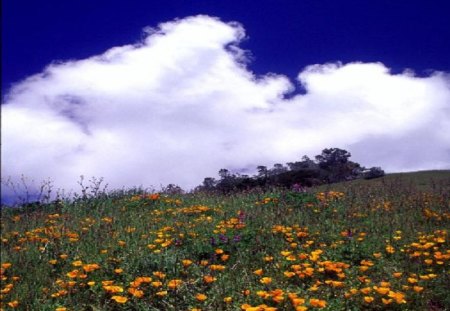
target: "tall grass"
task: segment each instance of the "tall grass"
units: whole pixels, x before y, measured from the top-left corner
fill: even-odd
[[[196,194],[175,195],[123,193],[97,195],[72,201],[60,201],[33,208],[3,209],[1,221],[1,308],[27,310],[341,310],[450,310],[450,255],[448,229],[450,224],[449,183],[421,190],[407,182],[392,179],[384,182],[346,184],[337,186],[339,190],[329,188],[300,193],[283,190],[226,195]]]

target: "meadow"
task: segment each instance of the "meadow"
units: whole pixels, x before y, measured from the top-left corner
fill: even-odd
[[[391,175],[368,181],[357,181],[308,189],[304,192],[276,189],[229,194],[193,193],[181,195],[146,193],[138,189],[104,193],[41,205],[1,209],[1,310],[248,310],[450,310],[450,244],[448,235],[450,226],[450,171],[415,174]]]

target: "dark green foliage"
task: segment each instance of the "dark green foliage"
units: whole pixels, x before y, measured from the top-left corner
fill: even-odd
[[[257,172],[254,176],[242,175],[238,173],[233,173],[226,169],[219,170],[220,181],[210,177],[205,178],[202,185],[198,186],[195,190],[212,192],[229,193],[235,191],[244,191],[257,188],[267,190],[275,187],[292,188],[296,185],[301,185],[301,187],[309,187],[332,183],[357,179],[361,178],[370,179],[384,176],[384,171],[378,167],[373,167],[367,170],[358,163],[348,160],[352,156],[348,151],[337,148],[328,148],[323,150],[320,155],[315,156],[316,161],[312,160],[307,156],[303,156],[300,161],[293,162],[289,162],[285,165],[276,162],[270,170],[265,166],[257,166]]]
[[[379,167],[372,167],[366,172],[364,172],[364,179],[371,179],[376,178],[383,177],[385,174],[384,170],[383,170]]]

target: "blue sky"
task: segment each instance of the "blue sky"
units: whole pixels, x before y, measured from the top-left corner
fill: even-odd
[[[79,175],[104,177],[112,187],[153,186],[176,183],[188,189],[200,184],[205,176],[216,176],[220,168],[253,170],[256,166],[299,160],[305,154],[312,156],[329,146],[349,149],[355,161],[367,166],[380,166],[389,171],[450,168],[450,57],[450,6],[444,1],[354,1],[42,1],[15,0],[2,2],[2,177],[18,181],[22,174],[37,182],[49,179],[66,190],[75,188]]]
[[[145,1],[139,0],[130,2],[120,1],[62,1],[50,0],[44,1],[16,0],[3,2],[2,31],[3,40],[2,57],[3,91],[13,83],[41,70],[52,61],[84,58],[101,53],[113,46],[128,44],[140,40],[142,28],[178,18],[201,14],[220,17],[224,21],[237,21],[243,24],[249,37],[240,47],[250,50],[253,57],[249,69],[258,74],[273,72],[295,77],[300,69],[311,64],[341,61],[345,63],[354,61],[381,62],[397,72],[409,67],[421,75],[430,70],[450,71],[450,4],[446,1],[364,1],[307,1],[257,1],[248,0],[236,1]]]

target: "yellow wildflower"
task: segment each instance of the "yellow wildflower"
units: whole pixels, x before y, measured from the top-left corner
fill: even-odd
[[[159,271],[155,271],[154,273],[153,271],[153,275],[161,279],[164,279],[166,277],[166,273],[165,275],[164,273]]]
[[[117,296],[113,296],[110,298],[118,303],[122,304],[127,302],[128,300],[128,298],[123,296],[121,296],[115,295]]]
[[[263,277],[260,281],[260,283],[267,285],[271,283],[272,281],[273,280],[269,277]]]
[[[309,301],[310,305],[313,307],[322,308],[326,307],[327,304],[325,300],[323,300],[311,298]]]
[[[414,286],[413,289],[416,293],[418,293],[422,292],[424,288],[420,286]]]
[[[183,259],[185,260],[182,260],[182,264],[184,267],[188,267],[189,266],[193,263],[192,260],[187,259]]]
[[[9,302],[6,304],[12,308],[15,308],[19,306],[19,302],[16,300]]]
[[[162,297],[166,296],[168,292],[166,291],[159,291],[155,293],[157,296]]]
[[[207,298],[207,296],[203,294],[199,293],[197,294],[195,295],[197,296],[195,296],[198,301],[205,301]]]
[[[171,289],[175,289],[183,283],[183,281],[179,279],[173,279],[168,282],[168,287]]]
[[[222,300],[226,303],[227,303],[227,304],[232,302],[232,297],[228,297],[230,296],[226,297]]]
[[[205,275],[203,278],[204,282],[207,283],[211,283],[217,280],[217,278],[210,275]]]

